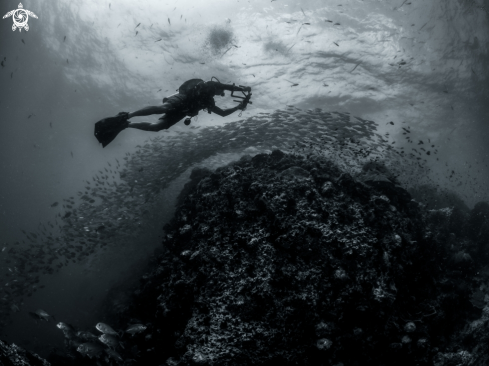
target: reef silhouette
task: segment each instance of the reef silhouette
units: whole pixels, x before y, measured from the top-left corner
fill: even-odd
[[[487,361],[487,333],[489,314],[485,284],[489,279],[485,258],[488,244],[482,236],[489,226],[485,214],[488,204],[480,203],[472,210],[457,208],[427,209],[410,195],[382,163],[368,163],[354,176],[323,157],[288,154],[275,149],[271,154],[244,155],[240,160],[212,171],[204,168],[194,169],[178,200],[178,208],[172,221],[166,225],[162,247],[128,301],[111,315],[111,323],[116,329],[131,323],[144,323],[145,330],[120,337],[124,347],[116,348],[122,359],[106,359],[108,364],[180,365],[342,365],[369,364],[474,365]],[[67,361],[60,356],[49,360],[53,364],[83,365],[104,363],[104,359],[88,358],[79,353]]]

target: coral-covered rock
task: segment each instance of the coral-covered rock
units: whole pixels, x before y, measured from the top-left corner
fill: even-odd
[[[412,204],[411,197],[381,165],[375,164],[355,178],[327,161],[316,156],[308,159],[275,151],[270,154],[259,154],[204,174],[196,174],[172,221],[167,225],[164,243],[167,253],[160,257],[159,265],[146,275],[125,317],[152,324],[145,336],[127,342],[140,349],[159,349],[157,356],[151,351],[151,359],[142,352],[135,357],[140,364],[219,365],[280,365],[431,364],[437,348],[448,343],[446,335],[462,328],[472,305],[469,301],[472,283],[467,274],[475,268],[465,242],[456,235],[450,236],[451,212],[437,211],[427,212]]]
[[[9,366],[48,366],[51,364],[36,354],[28,351],[14,344],[9,345],[5,342],[0,340],[0,365]]]

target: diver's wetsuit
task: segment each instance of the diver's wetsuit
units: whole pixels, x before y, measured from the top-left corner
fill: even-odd
[[[212,81],[205,82],[200,79],[191,79],[181,85],[177,93],[168,97],[163,99],[163,104],[160,106],[154,106],[146,107],[133,113],[121,112],[116,116],[105,118],[95,123],[94,134],[98,141],[105,147],[112,142],[121,131],[128,127],[148,131],[158,131],[169,128],[185,117],[188,116],[192,117],[197,115],[200,110],[205,109],[210,113],[213,112],[222,117],[229,115],[239,109],[243,110],[250,101],[251,93],[251,88],[224,84]],[[248,94],[238,106],[229,109],[223,110],[216,106],[213,97],[217,95],[224,96],[224,90],[248,92]],[[163,114],[157,123],[143,122],[129,122],[127,119],[138,116],[145,116],[154,114]],[[190,120],[186,120],[187,125]]]
[[[188,116],[192,117],[197,115],[200,110],[205,109],[210,113],[213,112],[223,117],[243,108],[242,104],[230,109],[222,110],[215,105],[214,96],[219,95],[224,96],[224,90],[235,91],[250,91],[249,87],[244,88],[212,81],[205,82],[200,79],[191,79],[185,83],[179,88],[179,92],[164,99],[162,106],[147,107],[129,114],[127,119],[138,116],[145,116],[155,114],[164,114],[157,123],[143,122],[128,122],[127,127],[148,131],[157,131],[169,128],[185,117]]]

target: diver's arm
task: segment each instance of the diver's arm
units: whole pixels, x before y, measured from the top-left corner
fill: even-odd
[[[211,112],[213,112],[218,115],[222,117],[228,116],[229,115],[240,109],[239,107],[241,104],[235,107],[224,110],[223,110],[216,106],[215,106],[211,108]]]
[[[239,86],[227,84],[221,84],[222,87],[223,85],[224,90],[233,91],[241,91],[245,92],[247,91],[251,91],[251,87]]]
[[[251,88],[249,87],[242,87],[231,84],[226,84],[220,83],[213,81],[208,81],[207,83],[214,86],[217,89],[221,89],[231,91],[251,91]]]

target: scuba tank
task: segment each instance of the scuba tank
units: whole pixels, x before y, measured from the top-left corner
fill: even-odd
[[[162,101],[164,103],[169,99],[174,96],[180,94],[178,93],[179,92],[175,93],[169,96],[163,98]]]
[[[177,89],[177,93],[171,95],[162,99],[163,103],[167,102],[171,98],[177,95],[181,95],[182,97],[186,97],[191,99],[196,97],[202,92],[206,85],[205,81],[201,79],[190,79],[185,82]],[[194,112],[184,120],[184,124],[188,126],[191,122],[191,118],[197,116],[195,115],[199,114]],[[190,105],[186,105],[187,112],[189,112]],[[216,79],[219,84],[220,82],[216,77],[212,77],[211,80]],[[224,92],[222,92],[221,96],[224,96]],[[211,113],[209,109],[208,113]]]
[[[200,84],[205,84],[204,80],[200,79],[190,79],[182,84],[179,88],[178,91],[180,94],[186,94],[191,91],[194,90],[195,87]]]
[[[179,88],[178,90],[180,94],[191,95],[196,92],[199,93],[200,88],[205,84],[205,81],[201,79],[190,79],[182,84]],[[188,126],[191,122],[191,118],[198,114],[194,114],[196,115],[191,115],[187,117],[184,121],[184,124]]]

